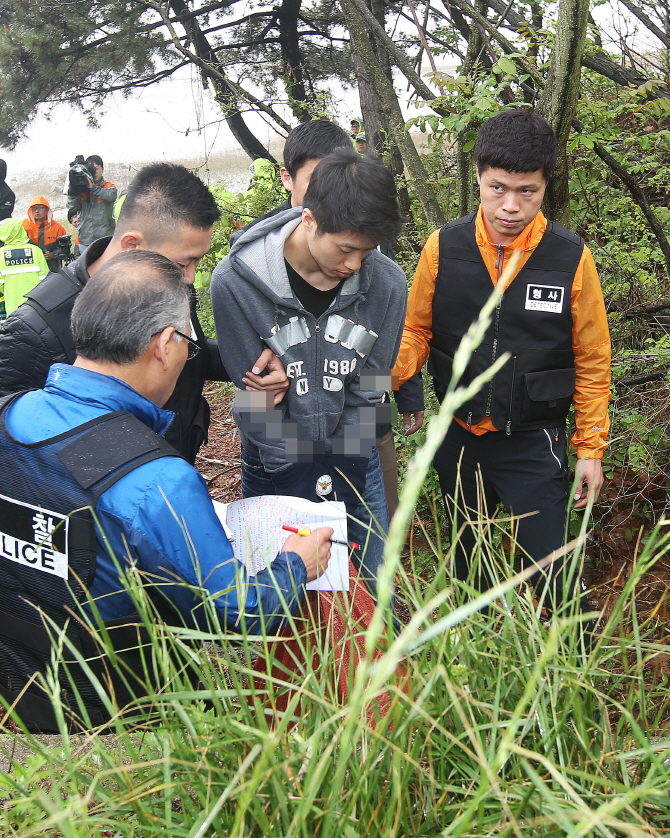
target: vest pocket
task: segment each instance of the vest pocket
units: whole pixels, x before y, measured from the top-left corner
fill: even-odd
[[[564,419],[568,413],[575,390],[576,372],[574,368],[543,371],[525,374],[524,379],[521,423],[550,421],[556,419]]]

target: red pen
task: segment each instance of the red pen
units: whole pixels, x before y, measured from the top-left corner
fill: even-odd
[[[311,535],[311,530],[307,529],[300,529],[287,525],[283,525],[281,529],[303,536]],[[348,542],[332,538],[330,540],[332,544],[337,544],[355,549],[360,549],[360,545],[355,542]]]

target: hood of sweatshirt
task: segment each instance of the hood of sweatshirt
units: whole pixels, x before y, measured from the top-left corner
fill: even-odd
[[[12,218],[7,218],[0,225],[0,240],[7,246],[21,245],[29,242],[29,237],[20,220]]]
[[[0,183],[5,181],[7,172],[7,165],[5,160],[0,159]]]
[[[289,209],[268,218],[254,225],[236,239],[227,258],[236,271],[277,305],[288,305],[295,309],[295,299],[289,283],[284,261],[284,246],[287,239],[301,222],[302,208],[298,207]],[[363,294],[368,290],[370,283],[370,269],[374,252],[364,259],[360,269],[343,282],[340,292],[341,297]]]
[[[48,200],[43,196],[39,195],[34,198],[29,207],[27,213],[29,218],[32,223],[37,223],[34,218],[33,211],[33,207],[40,205],[46,206],[48,210],[46,221],[47,224],[53,220],[53,215]]]

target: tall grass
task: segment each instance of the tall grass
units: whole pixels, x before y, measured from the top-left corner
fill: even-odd
[[[670,736],[662,729],[663,697],[644,686],[643,666],[666,648],[648,640],[649,629],[636,618],[634,594],[637,581],[666,547],[669,537],[663,524],[650,537],[606,624],[598,627],[596,643],[584,648],[580,617],[573,609],[544,621],[531,592],[488,538],[489,522],[482,529],[481,550],[498,568],[498,586],[480,597],[453,581],[446,537],[434,544],[437,573],[419,585],[400,564],[406,530],[430,460],[457,404],[469,396],[453,385],[411,470],[389,537],[385,568],[379,582],[380,604],[365,637],[369,654],[351,674],[348,699],[340,705],[331,688],[335,654],[321,632],[314,633],[311,646],[287,671],[254,678],[252,660],[260,654],[271,673],[273,637],[255,641],[227,633],[214,620],[208,633],[166,626],[156,617],[137,573],[124,578],[152,640],[146,649],[147,682],[161,683],[127,709],[113,706],[112,734],[62,735],[57,747],[31,735],[1,737],[8,769],[0,778],[0,836],[129,837],[279,836],[309,838],[373,836],[663,836],[670,830]],[[412,620],[379,654],[378,641],[385,631],[382,618],[395,582],[395,595],[406,602]],[[486,311],[459,354],[455,378],[482,334]],[[10,760],[17,741],[29,747],[32,757]],[[386,714],[374,713],[377,695],[391,694]],[[286,713],[272,709],[290,686],[293,690]],[[201,672],[201,689],[194,689],[188,670]],[[301,643],[305,626],[297,617],[291,623]],[[584,538],[578,539],[572,561],[579,566]],[[55,685],[50,696],[57,707],[61,696]],[[351,621],[348,630],[352,640],[359,630]]]

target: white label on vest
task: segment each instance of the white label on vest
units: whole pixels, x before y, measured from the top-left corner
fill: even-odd
[[[527,292],[525,306],[525,310],[561,313],[563,308],[564,288],[561,287],[529,284],[527,287]]]
[[[34,256],[31,248],[20,248],[14,249],[4,250],[3,256],[7,267],[22,265],[30,265],[34,264]]]
[[[68,574],[67,536],[68,528],[68,517],[0,495],[0,558],[67,580]]]

